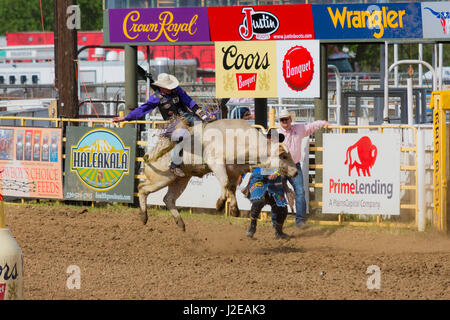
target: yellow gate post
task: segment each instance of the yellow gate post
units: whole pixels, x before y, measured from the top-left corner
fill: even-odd
[[[434,208],[432,221],[434,226],[441,231],[447,232],[447,175],[446,154],[447,150],[446,121],[446,110],[450,110],[450,91],[433,91],[431,95],[430,107],[433,111],[434,137],[434,151],[433,155],[434,173]]]

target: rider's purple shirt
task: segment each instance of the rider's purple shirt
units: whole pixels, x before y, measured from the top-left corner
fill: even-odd
[[[127,115],[125,116],[125,120],[128,121],[137,120],[142,118],[148,113],[152,111],[160,105],[160,100],[156,94],[153,94],[146,102],[137,108],[133,110]],[[182,88],[178,87],[173,90],[179,97],[182,103],[190,109],[192,110],[192,108],[196,103]],[[164,97],[168,97],[171,95],[164,95],[161,93]]]

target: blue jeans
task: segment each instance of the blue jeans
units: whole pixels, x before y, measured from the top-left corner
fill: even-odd
[[[306,204],[304,187],[303,182],[303,176],[300,164],[301,163],[297,163],[296,166],[298,170],[298,175],[294,178],[287,177],[288,181],[292,184],[296,196],[295,201],[296,215],[295,219],[297,224],[306,221]]]

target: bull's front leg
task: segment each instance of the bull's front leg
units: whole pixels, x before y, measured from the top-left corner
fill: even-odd
[[[148,220],[147,207],[147,199],[148,195],[152,192],[149,190],[151,187],[151,182],[147,180],[138,185],[138,192],[140,211],[139,213],[140,219],[144,225],[146,224]]]
[[[149,194],[157,191],[165,187],[171,183],[175,178],[174,176],[170,177],[160,176],[159,179],[154,179],[152,175],[148,174],[152,179],[147,178],[145,181],[141,182],[138,186],[138,192],[140,211],[140,218],[144,225],[146,224],[148,219],[147,206],[147,199]],[[147,172],[146,175],[147,177]]]
[[[163,200],[169,210],[172,214],[177,225],[185,232],[185,225],[183,220],[176,207],[176,201],[185,189],[191,177],[182,177],[184,178],[179,178],[173,183],[168,186],[168,191]]]

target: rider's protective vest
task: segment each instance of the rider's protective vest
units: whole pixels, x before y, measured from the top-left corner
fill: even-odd
[[[177,115],[182,115],[186,112],[188,112],[187,109],[181,101],[178,95],[176,94],[172,94],[168,97],[164,96],[159,92],[157,92],[156,95],[159,99],[160,103],[159,108],[161,114],[164,120],[168,120],[173,117]]]

